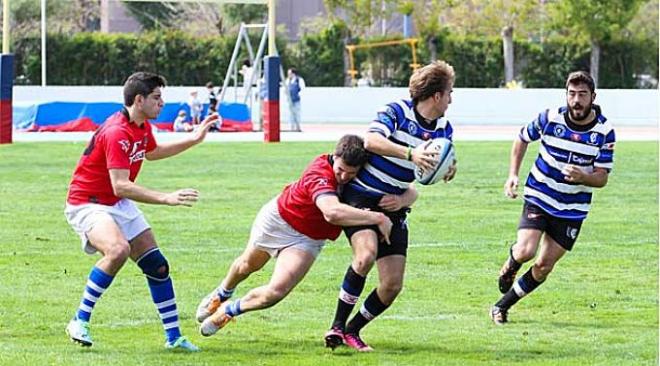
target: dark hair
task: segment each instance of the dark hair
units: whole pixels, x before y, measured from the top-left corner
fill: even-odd
[[[409,83],[409,88],[410,96],[414,104],[432,97],[437,92],[446,92],[450,88],[450,84],[454,82],[455,78],[454,70],[452,66],[444,61],[439,60],[429,64],[415,71],[411,77]]]
[[[242,63],[245,66],[250,67],[252,66],[252,62],[248,59],[244,59]]]
[[[360,136],[354,135],[344,135],[338,142],[335,148],[334,155],[336,157],[342,158],[346,165],[354,167],[362,167],[367,161],[369,157],[369,153],[364,146],[364,141]]]
[[[566,83],[566,89],[568,90],[569,85],[586,84],[589,88],[592,94],[595,90],[595,83],[591,75],[584,71],[577,71],[569,74]]]
[[[124,85],[123,91],[124,97],[124,104],[129,107],[133,105],[137,95],[148,96],[151,92],[158,87],[162,87],[166,86],[166,80],[163,76],[147,72],[136,72],[128,77]]]
[[[206,83],[206,88],[213,88],[214,86],[214,84],[210,81]]]
[[[295,67],[291,67],[290,69],[289,67],[289,71],[290,71],[297,76],[298,75],[298,71]]]

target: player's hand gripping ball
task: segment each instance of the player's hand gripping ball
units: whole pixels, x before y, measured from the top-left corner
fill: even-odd
[[[436,152],[436,163],[432,169],[425,171],[418,167],[416,167],[414,172],[415,178],[421,185],[432,185],[443,179],[448,172],[455,159],[455,151],[453,143],[449,139],[443,138],[436,138],[423,143],[422,148],[426,151],[431,151]]]

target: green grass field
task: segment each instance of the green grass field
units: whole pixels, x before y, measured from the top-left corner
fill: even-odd
[[[198,335],[193,313],[200,299],[216,285],[247,240],[251,223],[259,208],[299,174],[314,155],[331,150],[333,143],[207,143],[172,159],[145,163],[138,183],[164,191],[193,186],[201,191],[202,199],[194,208],[141,205],[172,268],[183,332],[204,350],[198,354],[174,354],[166,352],[160,322],[144,279],[137,267],[128,263],[96,307],[91,324],[95,345],[87,350],[71,344],[63,331],[79,302],[87,274],[98,257],[83,255],[77,238],[62,214],[69,177],[85,145],[81,143],[18,143],[0,148],[0,365],[298,365],[638,365],[657,365],[658,357],[658,142],[618,142],[615,167],[608,186],[596,192],[592,209],[574,250],[559,263],[545,284],[511,310],[509,325],[494,327],[487,314],[490,305],[498,299],[497,274],[514,236],[522,202],[505,199],[501,190],[507,173],[510,142],[458,142],[459,172],[453,183],[421,188],[420,197],[410,217],[411,245],[404,291],[390,309],[363,331],[363,336],[377,351],[371,354],[357,354],[346,348],[332,352],[323,347],[322,336],[333,317],[339,285],[351,256],[345,238],[327,246],[305,280],[283,302],[268,310],[246,314],[210,339]],[[238,287],[237,296],[269,279],[272,263]],[[538,145],[533,145],[523,170],[527,172]],[[375,285],[375,271],[368,281],[365,294]]]

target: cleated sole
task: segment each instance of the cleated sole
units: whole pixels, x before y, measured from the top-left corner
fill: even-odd
[[[83,347],[91,347],[92,345],[92,343],[90,342],[78,339],[70,338],[72,343],[77,344]]]
[[[343,340],[341,336],[334,334],[330,335],[328,335],[324,337],[325,341],[325,345],[328,349],[329,348],[334,351],[334,349],[343,345]]]

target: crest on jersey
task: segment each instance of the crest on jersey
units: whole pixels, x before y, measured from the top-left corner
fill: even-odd
[[[122,150],[127,153],[130,147],[130,144],[128,140],[124,139],[123,140],[119,140],[118,142],[120,145]]]
[[[431,138],[431,134],[427,132],[423,132],[422,135],[422,139],[425,140],[429,140]]]
[[[564,134],[565,130],[565,128],[564,127],[560,125],[556,125],[553,132],[555,136],[560,137]]]
[[[414,123],[410,122],[408,125],[408,131],[410,135],[416,135],[417,129],[417,125]]]
[[[598,141],[598,133],[594,132],[592,132],[589,137],[589,144],[596,145]]]
[[[580,134],[575,133],[571,133],[570,138],[573,141],[577,142],[581,141],[581,137]]]
[[[326,178],[319,178],[318,181],[318,185],[321,186],[325,186],[329,185],[328,179]]]

